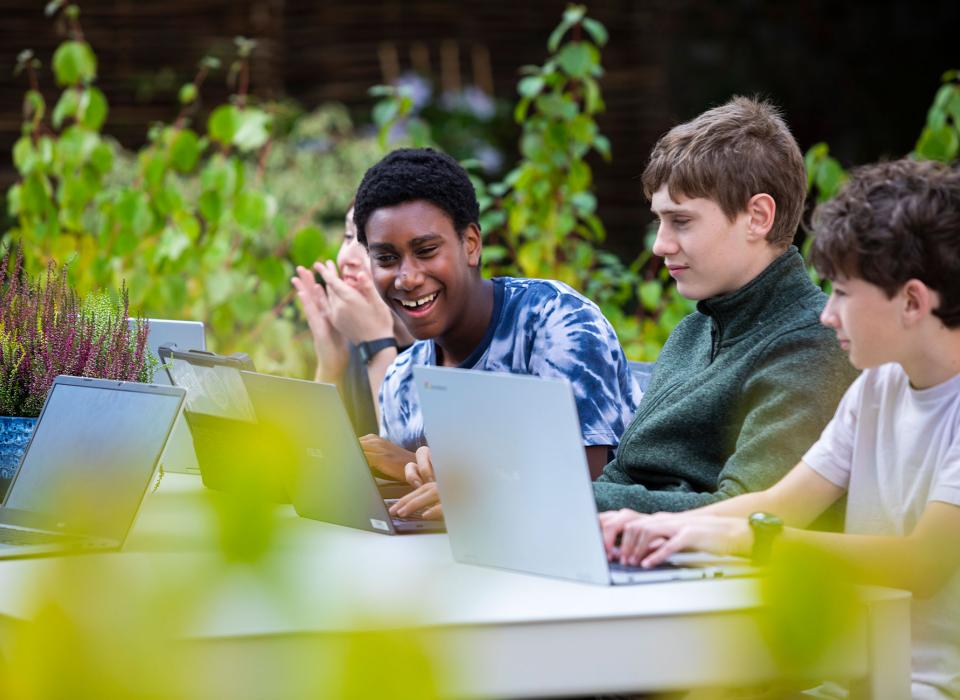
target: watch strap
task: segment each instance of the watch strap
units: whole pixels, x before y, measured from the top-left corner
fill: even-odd
[[[398,348],[398,343],[394,337],[386,337],[359,343],[357,347],[359,356],[364,364],[369,364],[375,355],[381,351],[389,347]]]

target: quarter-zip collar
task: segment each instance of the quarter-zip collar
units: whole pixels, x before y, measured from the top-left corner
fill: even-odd
[[[771,322],[798,300],[816,294],[818,290],[810,285],[801,255],[795,246],[791,247],[777,258],[755,278],[736,291],[697,302],[697,311],[711,319],[711,361],[715,358],[722,344],[729,344],[760,329],[763,325]]]

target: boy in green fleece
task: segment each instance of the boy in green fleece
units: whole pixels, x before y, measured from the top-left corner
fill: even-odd
[[[662,257],[681,294],[697,301],[697,309],[673,330],[658,359],[653,377],[615,456],[593,486],[600,511],[627,508],[642,512],[688,510],[748,492],[766,489],[780,479],[797,461],[826,425],[844,391],[856,376],[831,331],[818,322],[827,298],[809,279],[797,249],[791,245],[801,216],[806,192],[806,176],[801,152],[774,106],[740,96],[670,130],[655,146],[643,175],[644,189],[660,225],[652,252]]]

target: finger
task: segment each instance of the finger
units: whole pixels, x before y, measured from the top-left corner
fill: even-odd
[[[416,466],[422,483],[431,482],[435,481],[435,476],[432,464],[431,454],[428,446],[420,446],[416,452]]]
[[[439,520],[443,518],[443,511],[441,502],[428,508],[422,513],[421,518],[429,520]]]
[[[634,556],[635,544],[642,534],[642,527],[633,522],[624,523],[620,538],[620,563],[623,565],[629,565]]]
[[[664,563],[670,556],[687,548],[687,544],[690,537],[690,530],[686,529],[680,531],[674,536],[664,541],[662,545],[657,548],[643,559],[640,565],[645,568],[651,568]]]
[[[317,263],[313,266],[319,273],[327,286],[327,291],[332,293],[341,298],[356,291],[341,279],[332,261],[327,261],[326,264]]]
[[[425,484],[425,485],[413,492],[405,496],[397,502],[397,514],[401,517],[408,517],[420,510],[435,505],[439,502],[439,497],[434,483]]]
[[[604,541],[604,545],[608,552],[612,551],[616,545],[616,539],[621,533],[626,524],[641,515],[631,510],[623,509],[618,511],[609,511],[601,514],[601,527]]]
[[[418,469],[418,464],[409,461],[404,467],[404,479],[412,486],[418,488],[422,486],[424,482],[421,479]]]

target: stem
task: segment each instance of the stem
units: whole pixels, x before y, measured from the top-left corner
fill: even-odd
[[[174,129],[182,129],[185,125],[188,112],[195,108],[196,104],[199,99],[199,90],[207,76],[209,71],[208,66],[201,66],[193,81],[193,84],[196,90],[197,96],[193,102],[182,105],[173,125]]]
[[[239,77],[238,98],[237,103],[239,108],[241,109],[245,108],[249,87],[249,60],[246,58],[241,59],[241,64]]]

